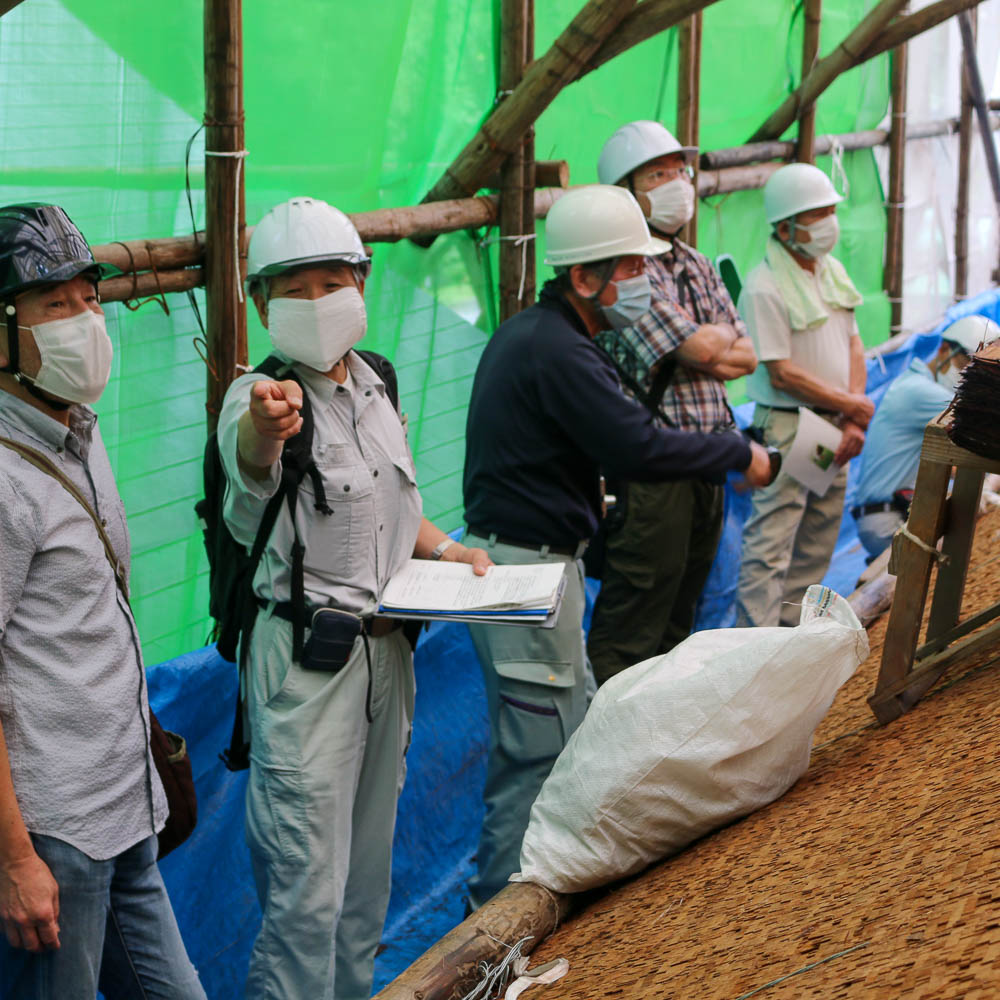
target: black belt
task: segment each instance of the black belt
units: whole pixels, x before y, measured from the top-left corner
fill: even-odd
[[[902,512],[897,504],[892,501],[887,501],[883,502],[874,502],[853,507],[851,511],[852,515],[856,518],[870,514],[894,511],[902,514]]]
[[[556,545],[531,542],[505,537],[488,529],[469,524],[468,533],[477,535],[483,538],[495,540],[497,543],[534,550],[547,549],[547,551],[555,554],[578,557],[586,547],[586,542],[582,541],[572,546]]]
[[[403,627],[403,619],[398,619],[369,616],[362,618],[364,633],[373,638],[379,638],[387,635]],[[272,608],[270,601],[257,597],[256,599],[258,606],[265,610],[271,608],[272,615],[276,616],[294,625],[294,610],[291,602],[275,602]],[[307,605],[307,621],[312,619],[315,608]]]

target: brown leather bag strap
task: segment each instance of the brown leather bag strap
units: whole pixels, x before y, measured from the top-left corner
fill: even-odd
[[[9,438],[0,437],[0,444],[17,453],[24,459],[59,482],[63,487],[81,506],[90,516],[102,542],[107,559],[113,570],[117,584],[126,602],[129,601],[128,587],[124,569],[104,528],[93,509],[77,486],[45,455],[31,447]]]

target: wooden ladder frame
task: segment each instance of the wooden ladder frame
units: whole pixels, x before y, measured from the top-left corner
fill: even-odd
[[[960,614],[984,476],[987,472],[1000,473],[1000,461],[979,456],[952,443],[938,417],[926,426],[915,489],[905,528],[927,546],[923,547],[901,533],[893,539],[889,571],[898,577],[883,649],[883,659],[875,689],[867,702],[882,726],[908,711],[954,663],[1000,642],[1000,602],[961,623]],[[934,589],[925,643],[917,647],[933,564],[941,561]],[[950,499],[947,492],[953,466],[956,470]],[[936,552],[937,542],[944,536],[940,554]],[[989,626],[976,634],[969,634],[984,625]]]

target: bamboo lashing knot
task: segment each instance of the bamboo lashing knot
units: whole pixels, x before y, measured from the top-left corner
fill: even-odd
[[[136,311],[142,306],[150,302],[157,302],[169,317],[170,311],[155,263],[154,250],[147,239],[145,246],[150,262],[150,269],[157,284],[157,293],[143,300],[138,299],[138,274],[137,269],[132,251],[128,244],[122,241],[114,241],[114,245],[121,245],[125,250],[129,259],[129,273],[132,280],[132,286],[129,293],[122,301],[124,306],[130,311]]]
[[[935,547],[931,546],[908,530],[906,522],[898,528],[896,533],[904,537],[915,544],[919,548],[925,552],[933,556],[939,565],[947,565],[951,558],[946,554],[941,552]]]
[[[517,297],[519,305],[523,300],[527,266],[527,248],[528,242],[536,238],[535,232],[530,234],[499,236],[488,238],[478,241],[479,247],[484,249],[491,244],[507,241],[513,242],[515,246],[520,246],[522,251],[521,268],[521,277]]]
[[[245,122],[245,114],[241,111],[237,118],[229,120],[217,119],[207,115],[203,116],[203,125],[211,127],[236,127],[243,126]]]
[[[234,257],[235,279],[238,301],[241,305],[245,302],[240,271],[239,248],[239,205],[240,183],[243,161],[248,154],[248,150],[228,151],[213,151],[205,149],[205,157],[236,158],[237,166],[234,185],[234,225],[233,229],[234,245]]]

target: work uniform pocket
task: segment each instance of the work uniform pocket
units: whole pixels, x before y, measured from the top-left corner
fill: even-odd
[[[285,862],[301,862],[308,858],[308,826],[305,797],[298,771],[253,764],[250,769],[247,802],[247,840],[251,850],[271,860]]]
[[[497,740],[504,753],[513,760],[522,763],[531,763],[556,758],[567,741],[560,713],[554,698],[545,696],[539,688],[539,694],[532,696],[518,696],[500,692]]]

